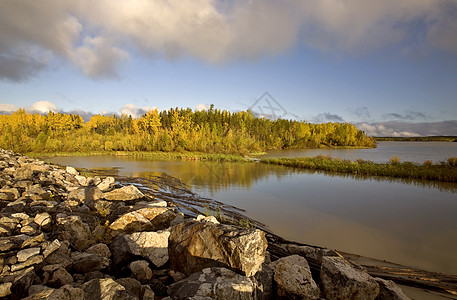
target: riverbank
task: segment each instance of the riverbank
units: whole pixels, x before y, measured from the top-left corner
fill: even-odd
[[[419,164],[410,162],[401,162],[394,156],[389,163],[376,163],[361,159],[355,161],[338,159],[327,156],[308,157],[276,158],[266,158],[246,157],[240,155],[220,154],[193,152],[137,152],[119,151],[117,152],[66,152],[44,153],[28,153],[27,155],[37,158],[42,158],[60,156],[96,156],[100,155],[127,156],[156,160],[182,160],[205,161],[228,162],[242,162],[251,163],[256,162],[279,165],[296,168],[336,173],[370,176],[382,176],[405,179],[435,181],[440,182],[457,182],[457,158],[448,158],[447,160],[437,164],[427,161],[423,164]]]
[[[221,224],[213,217],[183,215],[178,212],[172,198],[165,201],[137,185],[117,182],[111,177],[83,177],[72,167],[62,168],[0,149],[0,180],[2,184],[0,191],[0,296],[9,299],[170,299],[189,299],[193,297],[209,297],[207,299],[265,299],[284,298],[331,299],[361,296],[365,299],[391,299],[393,294],[402,299],[408,299],[392,281],[372,277],[363,269],[331,250],[291,243],[255,228]],[[168,179],[175,189],[180,187]]]

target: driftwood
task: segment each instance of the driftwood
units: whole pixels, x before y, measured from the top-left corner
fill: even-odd
[[[120,185],[134,184],[150,198],[163,200],[174,206],[186,215],[195,217],[199,214],[212,214],[225,223],[256,228],[266,231],[266,236],[269,243],[268,249],[272,261],[291,254],[282,245],[291,244],[326,249],[321,247],[288,241],[276,235],[264,224],[245,216],[242,209],[200,196],[192,191],[180,180],[165,174],[148,178],[124,177],[116,176],[113,172],[108,175],[114,176]],[[398,284],[415,288],[419,288],[428,292],[436,292],[445,298],[452,299],[457,299],[457,275],[449,275],[412,268],[380,260],[365,257],[353,254],[335,251],[335,255],[342,256],[352,262],[365,267],[369,274],[373,276],[393,281]],[[307,258],[308,262],[313,273],[318,274],[321,266],[319,261]],[[101,174],[95,170],[88,171],[102,176],[107,174]]]

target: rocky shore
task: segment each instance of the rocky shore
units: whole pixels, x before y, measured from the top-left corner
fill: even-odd
[[[353,264],[331,250],[291,244],[281,245],[283,256],[279,258],[269,254],[265,233],[258,229],[221,224],[213,216],[192,218],[176,211],[172,203],[160,200],[142,192],[135,185],[121,185],[111,177],[83,177],[72,167],[62,168],[0,149],[0,296],[9,299],[202,299],[408,299],[393,282],[370,276],[363,267]]]

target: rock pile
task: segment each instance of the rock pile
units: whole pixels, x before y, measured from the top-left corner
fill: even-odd
[[[342,258],[320,249],[285,245],[284,250],[295,254],[269,262],[265,233],[259,230],[219,224],[215,217],[200,217],[196,220],[176,212],[173,206],[144,194],[135,185],[119,186],[113,178],[83,177],[72,166],[65,169],[0,149],[0,296],[9,299],[238,299],[408,299],[393,282],[372,278],[360,267],[355,266]],[[311,272],[307,259],[317,260],[322,266],[318,275]]]

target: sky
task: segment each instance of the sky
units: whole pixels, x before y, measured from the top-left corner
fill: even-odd
[[[79,113],[87,120],[93,114],[129,114],[137,118],[153,107],[163,110],[173,107],[206,109],[210,106],[235,112],[248,109],[261,116],[319,122],[352,122],[371,136],[457,135],[457,0],[184,0],[79,0],[0,0],[0,113],[8,114],[20,108],[41,113],[52,111]]]

